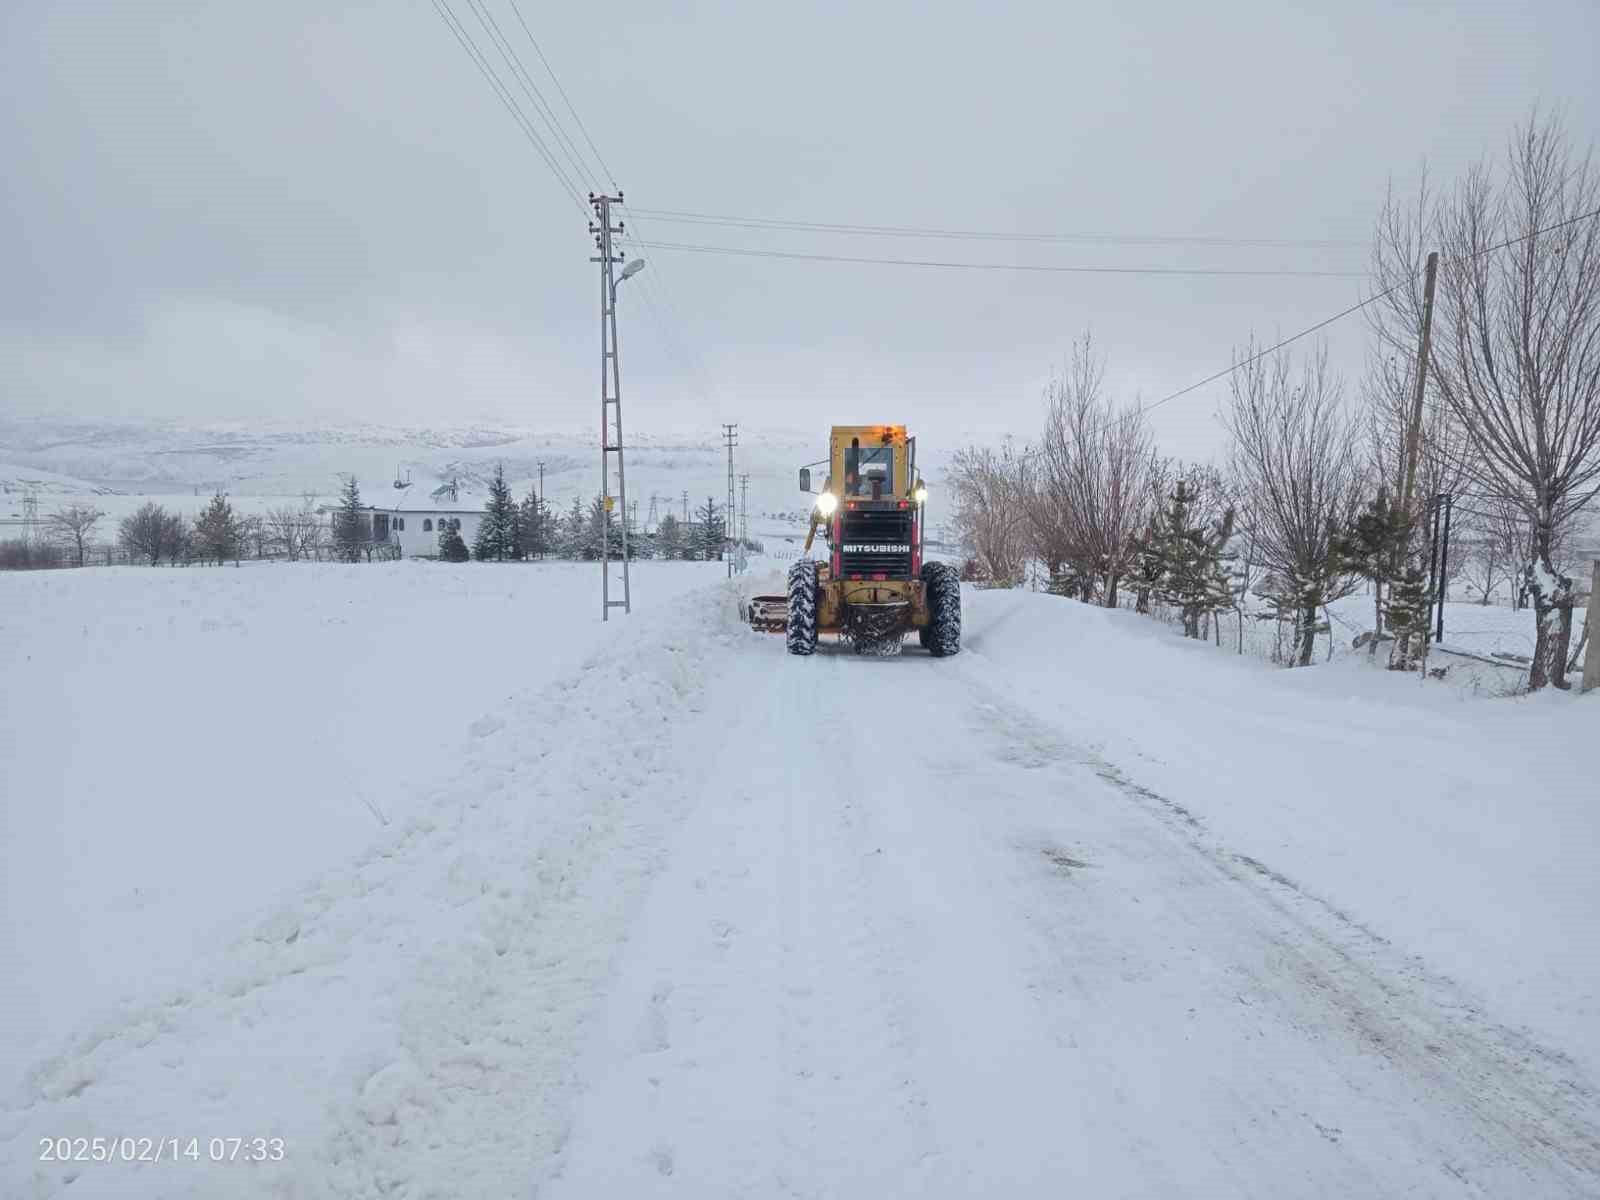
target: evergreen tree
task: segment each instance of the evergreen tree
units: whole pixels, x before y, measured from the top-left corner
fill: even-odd
[[[588,535],[588,517],[580,498],[574,496],[570,508],[560,522],[558,549],[560,556],[567,559],[579,559],[584,557],[583,551]]]
[[[1135,612],[1148,615],[1152,595],[1165,574],[1165,557],[1167,530],[1164,521],[1165,513],[1158,510],[1140,537],[1136,539],[1130,581],[1135,589],[1136,599]],[[1051,590],[1053,594],[1068,595],[1077,592],[1057,591],[1053,576]]]
[[[694,532],[696,558],[708,561],[721,560],[724,546],[725,531],[720,508],[710,496],[704,505],[695,512],[699,519]]]
[[[684,557],[684,529],[676,515],[669,513],[661,519],[655,535],[656,547],[659,556],[664,559],[678,559]]]
[[[581,552],[583,558],[590,561],[598,560],[601,556],[602,545],[609,542],[608,555],[614,559],[621,559],[623,551],[621,515],[613,510],[609,524],[609,540],[606,533],[608,525],[607,516],[602,497],[596,496],[590,505]]]
[[[1426,618],[1417,616],[1416,592],[1424,590],[1420,570],[1402,567],[1402,560],[1410,540],[1410,524],[1403,510],[1390,504],[1386,488],[1380,488],[1374,500],[1364,507],[1350,528],[1340,531],[1333,541],[1333,553],[1342,571],[1370,580],[1374,593],[1374,634],[1368,653],[1375,653],[1379,635],[1386,627],[1392,632],[1411,631],[1415,622]]]
[[[518,529],[519,552],[522,557],[542,559],[551,551],[551,540],[549,526],[549,516],[547,508],[531,487],[530,492],[520,505]]]
[[[196,557],[203,561],[214,561],[219,565],[227,559],[238,559],[242,541],[242,526],[224,493],[218,491],[195,522],[193,530],[193,546]]]
[[[485,515],[478,525],[473,550],[473,556],[481,561],[502,561],[519,557],[519,509],[505,480],[502,464],[497,464],[495,473],[489,484],[489,495],[485,503]]]
[[[368,541],[366,518],[356,478],[353,474],[346,477],[342,486],[339,506],[333,513],[332,534],[336,559],[348,562],[357,562]]]
[[[1147,544],[1141,544],[1139,570],[1143,577],[1152,577],[1152,596],[1179,609],[1186,637],[1199,638],[1203,616],[1234,607],[1235,595],[1225,564],[1229,559],[1225,549],[1233,533],[1234,513],[1230,507],[1216,523],[1200,523],[1193,514],[1194,498],[1186,481],[1179,480],[1166,508],[1154,524]]]
[[[439,520],[438,544],[440,557],[447,562],[465,562],[469,560],[468,548],[459,531],[459,519],[444,517]]]

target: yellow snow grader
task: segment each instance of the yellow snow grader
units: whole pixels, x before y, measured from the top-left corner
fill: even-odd
[[[903,425],[833,426],[826,475],[820,491],[813,494],[810,465],[799,470],[800,491],[816,496],[803,557],[789,569],[786,596],[754,596],[748,609],[754,628],[785,633],[790,655],[813,655],[820,633],[837,634],[860,654],[898,655],[905,635],[915,629],[922,647],[938,658],[954,655],[960,650],[961,606],[959,575],[948,563],[923,561],[923,517],[927,490],[916,468],[916,446]],[[809,557],[819,528],[828,551],[824,559]]]

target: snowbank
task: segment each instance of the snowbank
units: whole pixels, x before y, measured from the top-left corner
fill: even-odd
[[[692,789],[697,753],[676,735],[705,705],[705,679],[719,647],[741,635],[730,596],[717,585],[611,625],[605,641],[547,624],[541,647],[561,642],[575,673],[534,691],[516,684],[540,670],[502,626],[449,676],[473,678],[473,721],[450,779],[428,789],[362,852],[260,914],[164,988],[108,1014],[28,1072],[0,1112],[7,1182],[37,1195],[144,1197],[212,1197],[225,1193],[313,1196],[510,1196],[522,1192],[531,1161],[558,1151],[563,1122],[537,1108],[563,1100],[582,1019],[654,864],[646,851]],[[202,1138],[201,1158],[148,1164],[36,1163],[36,1139],[141,1133]],[[263,1137],[291,1148],[279,1161],[212,1163],[204,1140],[212,1136]],[[485,582],[462,568],[461,590],[507,588],[514,571],[476,567]],[[279,815],[300,844],[316,837],[313,808]],[[547,613],[582,631],[570,590],[567,603]],[[526,592],[514,628],[540,629]],[[248,823],[227,820],[248,858]],[[391,708],[428,699],[425,689],[393,697]],[[705,574],[692,567],[670,573],[679,587]],[[449,645],[450,639],[422,614],[417,624]],[[481,596],[454,611],[493,607]],[[630,739],[595,736],[626,726]]]
[[[278,564],[185,570],[122,568],[9,575],[0,620],[0,747],[0,872],[7,918],[0,930],[0,977],[8,982],[0,1045],[0,1088],[98,1008],[137,997],[282,893],[419,816],[423,786],[447,774],[475,740],[473,723],[515,695],[572,672],[602,636],[613,641],[620,625],[599,623],[598,566],[571,564],[406,564]],[[645,608],[721,576],[721,564],[651,564],[634,569],[635,598]]]
[[[1553,694],[1521,699],[1467,699],[1459,692],[1371,668],[1359,654],[1307,670],[1289,671],[1182,637],[1149,619],[1024,592],[969,592],[969,605],[990,627],[967,641],[962,665],[1002,676],[1016,698],[1079,731],[1087,745],[1119,764],[1131,779],[1190,811],[1240,852],[1261,860],[1479,995],[1498,1020],[1518,1023],[1600,1074],[1600,960],[1592,951],[1594,913],[1600,912],[1600,838],[1591,750],[1600,722],[1600,698]]]

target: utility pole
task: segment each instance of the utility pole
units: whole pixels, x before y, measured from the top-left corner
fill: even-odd
[[[589,198],[597,219],[588,226],[600,254],[589,259],[601,265],[601,400],[602,529],[601,550],[602,588],[602,620],[608,620],[611,607],[622,607],[625,613],[631,613],[627,503],[625,481],[624,446],[616,324],[616,284],[644,266],[642,260],[628,265],[617,279],[613,267],[624,258],[613,251],[612,235],[623,232],[622,224],[612,224],[611,205],[624,202],[620,190],[617,196],[591,193]],[[612,512],[617,502],[622,506],[622,599],[614,601],[610,598],[610,536]],[[615,502],[610,493],[610,454],[616,454],[618,493]]]
[[[1430,252],[1426,264],[1423,311],[1416,371],[1416,382],[1411,423],[1408,432],[1405,473],[1402,500],[1408,515],[1411,511],[1421,442],[1426,374],[1431,351],[1431,326],[1438,262],[1438,252]]]
[[[544,476],[545,470],[545,462],[541,460],[537,462],[539,474],[538,497],[536,515],[539,528],[539,546],[542,547],[539,557],[542,559],[548,552],[548,541],[549,529],[545,504]]]
[[[740,486],[740,508],[739,535],[741,543],[748,541],[748,487],[750,476],[747,472],[739,476]]]
[[[1408,430],[1401,492],[1397,499],[1408,525],[1405,544],[1397,548],[1391,570],[1392,577],[1398,579],[1407,565],[1415,518],[1414,493],[1421,442],[1426,376],[1431,347],[1431,327],[1438,263],[1437,251],[1429,253],[1426,263],[1423,309],[1418,351],[1413,409]],[[1407,670],[1411,667],[1412,630],[1398,630],[1391,653],[1390,669]],[[1421,630],[1422,652],[1425,658],[1429,633],[1425,624]]]
[[[727,451],[727,497],[724,518],[725,537],[728,577],[731,578],[734,572],[734,559],[732,542],[735,531],[734,521],[735,501],[735,477],[733,452],[738,443],[737,438],[737,423],[722,425]]]

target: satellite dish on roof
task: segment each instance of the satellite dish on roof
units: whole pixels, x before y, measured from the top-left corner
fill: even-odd
[[[399,469],[397,469],[396,477],[393,484],[395,489],[402,490],[409,488],[412,484],[410,472],[408,468],[404,481],[399,476]]]

